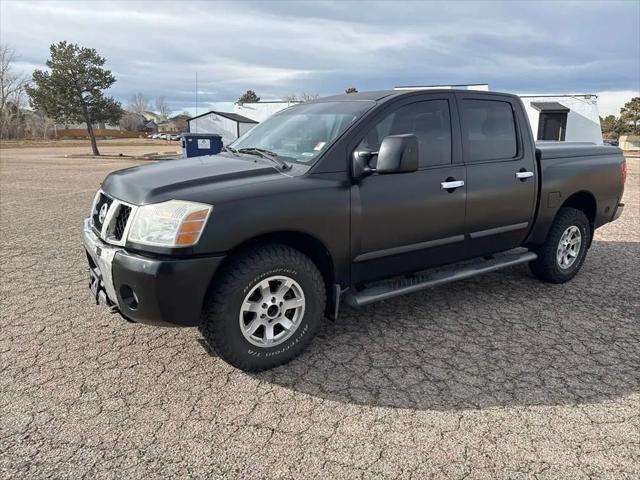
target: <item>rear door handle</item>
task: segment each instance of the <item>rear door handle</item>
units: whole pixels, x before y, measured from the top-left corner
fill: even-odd
[[[462,180],[452,180],[454,181],[449,181],[441,182],[441,189],[448,190],[455,189],[461,187],[465,185],[465,182]]]
[[[515,173],[516,178],[523,180],[534,176],[534,173],[529,171],[519,171]]]

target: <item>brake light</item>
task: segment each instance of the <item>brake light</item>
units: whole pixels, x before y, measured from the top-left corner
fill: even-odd
[[[624,188],[626,180],[627,176],[627,166],[626,159],[623,159],[621,166],[621,179],[622,185]]]

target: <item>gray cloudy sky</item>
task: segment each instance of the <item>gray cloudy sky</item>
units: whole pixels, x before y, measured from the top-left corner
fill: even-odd
[[[604,114],[640,89],[640,1],[621,2],[439,2],[264,2],[123,2],[35,2],[1,0],[0,7],[1,41],[12,45],[20,56],[19,68],[29,73],[35,68],[44,66],[51,42],[66,40],[95,48],[104,55],[118,80],[110,93],[124,102],[137,91],[151,98],[164,94],[174,110],[194,109],[195,73],[199,75],[199,97],[202,104],[236,100],[244,90],[253,89],[265,100],[296,92],[315,91],[323,95],[342,92],[346,86],[355,86],[360,90],[382,89],[404,84],[490,83],[491,89],[524,93],[599,93]]]

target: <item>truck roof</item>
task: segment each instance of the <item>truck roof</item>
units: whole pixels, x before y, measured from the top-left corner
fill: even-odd
[[[458,92],[467,94],[471,93],[481,95],[502,95],[512,97],[519,97],[516,95],[502,92],[445,88],[439,89],[420,89],[416,88],[415,90],[387,90],[360,92],[347,94],[342,94],[324,97],[318,99],[313,101],[314,103],[344,101],[373,101],[378,102],[385,101],[402,96],[429,93],[454,93]]]

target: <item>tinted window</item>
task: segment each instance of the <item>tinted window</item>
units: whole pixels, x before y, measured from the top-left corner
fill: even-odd
[[[419,144],[419,160],[420,166],[438,165],[451,163],[451,126],[448,100],[431,100],[403,106],[391,113],[379,122],[370,130],[360,144],[358,150],[378,151],[383,138],[390,135],[407,134],[416,134]]]
[[[516,156],[517,150],[516,133],[512,109],[509,103],[500,101],[482,100],[463,100],[463,110],[462,114],[464,126],[465,155],[468,162],[512,158]]]

